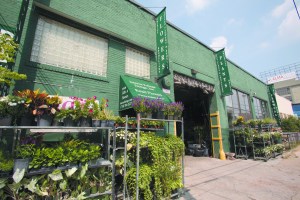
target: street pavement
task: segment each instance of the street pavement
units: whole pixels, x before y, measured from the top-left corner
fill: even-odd
[[[300,145],[296,149],[286,152],[282,155],[274,159],[271,159],[266,162],[262,161],[255,161],[251,159],[247,160],[238,159],[232,160],[222,160],[205,157],[201,157],[185,156],[185,189],[188,189],[184,196],[179,198],[181,200],[262,200],[300,200]]]

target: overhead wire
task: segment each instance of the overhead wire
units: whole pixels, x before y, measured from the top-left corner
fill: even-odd
[[[297,14],[299,18],[300,21],[300,16],[299,12],[297,8],[297,6],[295,2],[295,0],[293,0],[294,6],[296,10]]]

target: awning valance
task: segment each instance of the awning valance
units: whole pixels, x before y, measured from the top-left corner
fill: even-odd
[[[174,74],[174,84],[180,85],[184,85],[190,87],[197,88],[201,89],[204,93],[209,94],[213,94],[215,91],[214,86],[212,85],[199,80],[194,79],[187,76],[175,73]]]
[[[119,93],[120,91],[119,98],[119,110],[123,110],[131,108],[132,103],[132,99],[135,97],[139,97],[153,99],[161,99],[165,102],[167,103],[171,102],[169,98],[158,86],[158,85],[152,82],[147,81],[127,76],[121,76],[120,81],[120,88]]]

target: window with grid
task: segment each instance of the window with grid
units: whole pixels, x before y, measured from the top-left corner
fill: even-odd
[[[280,88],[276,89],[277,94],[281,96],[285,95],[289,95],[290,93],[290,88],[286,88],[288,87],[284,88]]]
[[[259,99],[255,97],[253,97],[254,106],[255,110],[256,119],[263,119],[269,117],[267,105],[267,102]]]
[[[230,127],[232,124],[232,120],[238,119],[236,118],[239,116],[243,116],[245,121],[246,121],[252,118],[251,110],[249,100],[249,95],[246,94],[237,90],[234,89],[232,90],[233,94],[229,96],[226,96],[225,101],[226,99],[227,113]]]
[[[137,76],[150,79],[150,57],[149,55],[145,53],[132,48],[127,47],[126,50],[126,57],[125,72],[128,74],[136,75]]]
[[[101,38],[86,32],[77,29],[53,20],[40,16],[38,22],[36,30],[30,59],[31,61],[54,66],[83,72],[106,77],[107,69],[107,64],[108,44],[107,40]]]

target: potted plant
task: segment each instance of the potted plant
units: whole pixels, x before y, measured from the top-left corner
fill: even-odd
[[[55,115],[59,110],[59,106],[62,101],[60,97],[57,95],[50,97],[48,96],[46,99],[46,103],[43,105],[39,106],[37,110],[38,122],[38,126],[47,126],[51,125],[53,119]]]
[[[4,154],[2,150],[0,150],[0,178],[2,177],[2,173],[4,175],[8,175],[9,172],[12,171],[14,164],[14,163],[12,159],[8,157],[3,155]]]
[[[182,102],[175,102],[174,107],[174,117],[178,119],[181,118],[183,110],[184,110],[184,107]]]
[[[125,127],[125,125],[126,119],[123,117],[117,116],[116,119],[115,126],[118,127]]]
[[[238,116],[237,119],[232,122],[233,124],[233,126],[240,126],[244,125],[245,121],[244,123],[244,117],[242,116]]]
[[[11,125],[12,117],[9,115],[8,110],[8,98],[6,97],[1,97],[0,100],[0,122],[1,126],[9,126]]]
[[[182,113],[184,108],[182,102],[171,102],[173,103],[165,104],[163,111],[164,111],[164,115],[168,117],[168,119],[174,119],[174,115],[175,117],[176,118],[181,117]]]
[[[59,121],[63,121],[64,126],[72,127],[76,125],[75,124],[77,118],[77,114],[75,108],[75,103],[76,97],[70,97],[67,101],[60,105],[59,110],[59,112],[56,112],[55,117],[55,119]]]
[[[94,97],[88,98],[85,100],[84,100],[81,98],[76,98],[75,96],[75,103],[74,101],[75,107],[76,117],[78,120],[78,125],[82,127],[91,127],[92,125],[92,119],[97,117],[98,116],[100,111],[99,109],[99,105],[96,99],[97,98],[95,95]]]
[[[29,164],[30,160],[33,156],[35,151],[35,144],[24,144],[26,145],[21,145],[16,148],[16,157],[14,165],[14,173],[18,168],[21,172],[22,169],[26,169],[24,170],[27,171]]]
[[[33,116],[37,117],[38,120],[44,117],[46,118],[47,115],[42,115],[45,113],[44,110],[44,109],[48,108],[46,102],[48,95],[48,93],[44,92],[46,91],[40,92],[40,89],[34,90],[26,89],[22,91],[17,91],[16,90],[15,95],[21,97],[25,99],[25,104],[27,112],[26,111],[22,120],[21,119],[21,124],[23,120],[30,119],[31,122],[32,120]]]
[[[99,106],[99,110],[97,114],[93,119],[93,126],[98,127],[96,126],[105,127],[113,127],[117,118],[114,114],[113,111],[108,109],[108,99],[102,98]]]
[[[132,102],[132,106],[136,113],[140,113],[142,118],[151,118],[151,114],[152,110],[151,104],[152,104],[150,99],[146,98],[137,97],[133,98]]]
[[[151,100],[151,106],[153,113],[153,118],[159,119],[163,119],[164,115],[163,114],[164,103],[163,100],[158,98],[159,99],[155,99]]]

